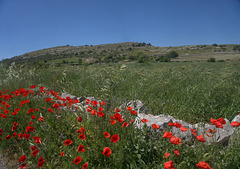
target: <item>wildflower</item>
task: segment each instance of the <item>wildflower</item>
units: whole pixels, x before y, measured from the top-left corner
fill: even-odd
[[[37,118],[35,117],[37,116],[33,115],[31,117],[33,120]]]
[[[32,89],[37,87],[35,86],[37,85],[33,85],[29,87],[32,88]]]
[[[88,106],[87,111],[87,112],[91,112],[92,111],[92,107]]]
[[[77,122],[82,122],[82,117],[80,115],[77,120],[79,121]]]
[[[67,139],[69,140],[64,141],[65,146],[72,144],[72,140],[71,139]]]
[[[95,106],[99,103],[98,102],[94,100],[95,101],[93,101],[90,103],[94,106],[92,107],[97,107]]]
[[[39,150],[37,149],[35,150],[30,154],[33,155],[35,158],[37,154],[38,154]]]
[[[14,132],[12,135],[12,137],[16,137],[17,135],[18,134]]]
[[[113,125],[118,121],[115,120],[111,120],[111,124]]]
[[[27,126],[26,129],[26,133],[31,132],[35,131],[33,130],[35,129],[31,126]]]
[[[31,150],[33,151],[38,148],[34,145],[35,146],[31,146]]]
[[[173,165],[174,164],[173,161],[169,161],[164,163],[164,168],[169,169],[175,169]]]
[[[20,162],[24,162],[26,160],[26,156],[24,154],[23,157],[22,155],[18,161]]]
[[[165,138],[172,138],[173,134],[172,132],[168,132],[166,131],[163,136]]]
[[[170,155],[170,153],[165,153],[165,158],[167,159]]]
[[[20,169],[25,169],[27,167],[26,164],[27,163],[22,163],[20,167]]]
[[[236,127],[240,126],[240,122],[235,121],[231,123],[231,126]]]
[[[128,105],[127,110],[132,110],[133,108],[129,106]]]
[[[99,104],[101,105],[105,105],[106,103],[104,101],[100,101]]]
[[[5,137],[7,140],[11,139],[11,137],[12,136],[8,135]]]
[[[103,107],[99,107],[98,109],[100,112],[103,111]]]
[[[105,147],[103,150],[103,153],[101,153],[107,157],[109,157],[111,154],[111,149],[109,147]]]
[[[81,140],[85,140],[85,135],[83,133],[79,135],[79,137]]]
[[[20,133],[19,132],[18,137],[20,139],[24,137],[24,134]]]
[[[136,115],[137,113],[138,112],[134,110],[130,110],[131,114]]]
[[[104,134],[104,138],[105,136],[106,138],[110,137],[110,134],[108,132],[104,132],[103,136]]]
[[[86,131],[84,127],[81,127],[78,131],[77,129],[77,133],[84,133]]]
[[[197,167],[203,169],[214,169],[210,167],[209,164],[203,161],[201,161],[197,164],[196,165]]]
[[[87,161],[84,165],[83,163],[82,169],[87,169],[88,167],[88,163]]]
[[[92,108],[91,113],[92,115],[96,115],[97,113],[97,111],[93,109]]]
[[[35,143],[40,144],[41,143],[41,139],[38,137],[31,137],[34,139]]]
[[[142,119],[141,121],[144,123],[149,122],[147,119]]]
[[[30,137],[30,134],[26,134],[25,132],[24,137],[27,141]]]
[[[181,127],[180,130],[184,132],[188,131],[187,130],[187,128]]]
[[[60,155],[63,156],[64,156],[64,152],[61,152]]]
[[[104,117],[106,115],[104,113],[100,112],[98,112],[98,116],[100,117]]]
[[[120,110],[121,109],[115,108],[115,112],[119,112]]]
[[[38,121],[39,119],[39,121],[44,122],[44,117],[39,117]]]
[[[78,158],[77,156],[73,162],[74,163],[77,165],[82,161],[82,159],[79,155]]]
[[[124,122],[121,127],[122,129],[124,126],[127,127],[129,126],[129,123],[125,122]]]
[[[111,142],[115,143],[121,138],[116,134],[111,137]]]
[[[78,152],[85,152],[84,146],[83,145],[79,145],[81,146],[78,146]]]
[[[53,108],[54,108],[58,109],[59,107],[59,106],[56,102],[53,106]]]
[[[152,124],[152,128],[154,129],[158,129],[159,127],[160,126],[156,124]]]
[[[177,155],[175,156],[180,156],[180,152],[176,149],[175,148],[174,153]]]
[[[177,145],[181,144],[181,139],[177,137],[173,136],[170,140],[171,143]]]
[[[203,137],[203,135],[198,135],[197,138],[198,141],[202,142],[206,142],[206,141]]]

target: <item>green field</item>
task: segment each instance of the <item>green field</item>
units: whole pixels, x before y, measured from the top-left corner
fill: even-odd
[[[85,141],[81,142],[86,147],[86,152],[80,154],[84,162],[89,162],[89,168],[163,168],[163,165],[166,161],[173,160],[176,168],[182,169],[196,168],[196,164],[200,161],[206,161],[214,168],[240,168],[239,155],[239,142],[234,143],[230,149],[225,145],[215,145],[207,146],[200,142],[194,142],[194,148],[185,144],[175,146],[164,140],[162,136],[164,132],[158,133],[154,132],[151,134],[145,130],[138,130],[131,126],[121,129],[121,123],[116,129],[106,121],[114,111],[114,109],[123,103],[138,99],[144,102],[150,114],[158,115],[160,114],[171,115],[176,118],[183,120],[192,124],[199,122],[203,122],[210,123],[210,118],[216,119],[222,117],[231,120],[240,112],[240,62],[179,62],[157,63],[146,63],[142,64],[133,62],[127,62],[125,63],[97,64],[86,66],[73,66],[67,65],[59,67],[50,64],[47,68],[33,67],[23,67],[13,64],[7,68],[1,67],[0,72],[0,92],[8,89],[11,91],[22,88],[28,88],[32,85],[43,86],[58,93],[67,92],[78,97],[81,96],[85,97],[92,96],[97,99],[106,101],[106,117],[104,122],[101,118],[91,118],[86,121],[86,115],[80,113],[84,120],[81,124],[78,123],[74,114],[70,110],[66,112],[62,112],[60,121],[54,120],[55,118],[49,113],[44,114],[48,128],[41,127],[40,121],[36,123],[37,132],[42,139],[44,143],[40,146],[41,154],[46,161],[44,165],[45,168],[73,168],[77,166],[71,162],[78,154],[72,146],[69,150],[66,146],[63,146],[63,142],[69,138],[75,139],[76,145],[80,144],[77,137],[75,138],[76,129],[82,126],[86,128],[87,132]],[[23,142],[22,146],[19,141],[6,142],[5,137],[0,146],[2,150],[8,149],[12,154],[17,153],[17,160],[22,155],[31,153],[30,149],[23,149],[34,143]],[[11,127],[14,121],[18,120],[27,126],[27,116],[22,116],[18,118],[8,119],[8,123],[0,117],[0,128],[7,128],[4,130],[11,132]],[[120,137],[120,141],[116,144],[109,141],[104,141],[102,133],[107,131],[112,135],[118,133]],[[32,106],[33,108],[45,106],[50,106],[50,104],[42,103],[43,100],[34,100],[29,107],[24,107],[22,111],[25,112]],[[169,151],[171,155],[176,147],[180,151],[181,156],[171,156],[167,159],[164,158],[164,154]],[[102,149],[107,146],[112,148],[112,154],[109,158],[102,155]],[[31,156],[27,165],[36,167],[37,160]],[[12,100],[11,105],[18,105],[19,100]],[[61,151],[65,151],[66,159],[60,156]],[[61,132],[63,136],[59,137]]]

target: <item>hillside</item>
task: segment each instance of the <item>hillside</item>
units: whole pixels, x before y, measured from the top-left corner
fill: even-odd
[[[45,65],[54,64],[58,65],[67,64],[78,65],[85,64],[104,63],[124,61],[131,61],[138,60],[139,62],[152,61],[172,61],[206,61],[210,58],[215,58],[218,62],[219,60],[230,61],[240,61],[240,45],[219,45],[215,44],[211,45],[195,45],[189,46],[167,47],[159,47],[153,46],[149,43],[124,42],[124,43],[107,44],[99,45],[91,46],[93,45],[77,46],[68,46],[70,45],[48,48],[26,53],[25,54],[1,61],[3,63],[8,65],[13,62],[17,64],[32,65]],[[167,53],[172,51],[176,52],[180,55],[176,58],[168,58]]]

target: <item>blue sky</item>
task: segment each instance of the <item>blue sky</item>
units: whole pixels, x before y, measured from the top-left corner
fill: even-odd
[[[240,44],[240,0],[120,0],[38,0],[0,0],[0,59],[12,57],[39,49],[65,45],[69,44],[74,46],[103,44],[107,43],[130,42],[143,42],[150,43],[155,46],[175,46],[188,45],[211,44],[215,43],[220,44]]]

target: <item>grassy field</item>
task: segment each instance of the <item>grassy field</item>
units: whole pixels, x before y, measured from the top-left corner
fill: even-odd
[[[87,120],[85,114],[79,113],[83,118],[83,123],[78,123],[72,110],[65,111],[61,111],[61,117],[59,121],[51,114],[42,109],[41,110],[49,127],[43,127],[39,121],[34,124],[37,129],[36,132],[42,139],[44,144],[38,145],[42,156],[46,161],[43,168],[73,168],[77,166],[71,162],[79,155],[74,148],[73,145],[77,146],[82,143],[87,147],[85,152],[80,154],[83,159],[83,162],[89,162],[89,168],[163,168],[163,164],[168,161],[173,160],[175,168],[196,168],[196,164],[200,161],[206,161],[214,168],[240,168],[239,155],[239,143],[235,143],[231,148],[221,145],[217,145],[207,146],[200,142],[194,142],[195,149],[185,144],[175,146],[171,144],[162,137],[163,132],[150,134],[145,130],[137,130],[131,125],[127,128],[121,128],[121,124],[111,125],[109,119],[110,115],[113,115],[114,109],[123,103],[137,99],[143,101],[150,113],[155,115],[162,114],[170,115],[193,124],[199,122],[205,122],[210,123],[210,118],[227,118],[231,121],[233,117],[240,113],[240,62],[219,62],[209,63],[203,62],[197,63],[185,62],[151,63],[140,64],[128,62],[121,64],[98,64],[87,66],[74,66],[58,67],[50,66],[46,69],[36,68],[22,68],[18,66],[11,65],[8,69],[1,67],[0,72],[0,90],[3,91],[7,89],[11,91],[22,88],[28,88],[32,85],[43,86],[56,92],[67,92],[73,95],[86,97],[91,96],[106,102],[105,118],[94,117]],[[22,155],[31,153],[29,147],[34,144],[24,140],[23,147],[17,139],[6,142],[5,137],[0,145],[2,151],[12,146],[11,152]],[[29,117],[21,117],[7,118],[7,124],[5,119],[0,119],[0,128],[4,128],[8,132],[12,132],[11,127],[15,120],[24,123],[21,128],[22,131],[29,121]],[[52,107],[50,103],[43,103],[43,100],[35,100],[29,105],[24,106],[21,111],[25,112],[30,108]],[[120,137],[120,142],[114,143],[105,139],[102,134],[106,131],[112,135],[117,133]],[[85,141],[79,141],[76,135],[76,130],[84,126],[87,132]],[[112,147],[112,154],[109,158],[101,154],[104,147]],[[70,137],[74,142],[69,149],[62,143]],[[37,160],[32,156],[28,158],[29,162],[29,166],[37,164]],[[174,156],[173,150],[176,148],[180,151],[181,156]],[[15,106],[19,104],[19,99],[11,100],[11,105]],[[167,159],[163,157],[166,152],[173,154]],[[61,151],[65,152],[65,157],[60,156]],[[125,117],[129,120],[134,117]],[[58,134],[62,134],[61,138]]]

